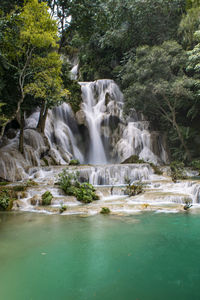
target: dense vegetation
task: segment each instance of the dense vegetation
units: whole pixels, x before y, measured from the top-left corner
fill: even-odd
[[[69,74],[70,65],[69,61],[79,60],[79,80],[93,80],[101,78],[110,78],[116,80],[125,94],[125,114],[134,108],[142,112],[151,122],[153,127],[166,133],[168,138],[170,152],[173,159],[189,162],[193,159],[199,160],[200,147],[199,120],[200,104],[200,0],[100,0],[50,0],[46,1],[30,0],[26,1],[16,0],[7,1],[2,0],[0,4],[0,115],[1,138],[12,122],[21,129],[19,149],[23,154],[23,140],[24,114],[29,114],[38,106],[41,110],[37,130],[43,133],[48,109],[64,101],[70,102],[74,111],[78,111],[80,104],[80,88],[76,81],[71,80]]]

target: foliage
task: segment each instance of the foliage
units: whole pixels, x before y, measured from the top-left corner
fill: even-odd
[[[153,169],[155,174],[158,175],[162,175],[163,173],[160,169],[159,167],[152,163],[149,163],[149,164],[152,168]]]
[[[146,46],[139,47],[136,52],[135,60],[129,60],[123,69],[122,83],[125,90],[125,112],[127,112],[133,107],[137,110],[142,111],[155,126],[166,131],[166,128],[171,129],[176,137],[176,144],[179,140],[179,149],[181,144],[182,152],[186,155],[185,159],[191,160],[191,154],[185,139],[185,129],[190,123],[193,116],[191,112],[194,108],[196,104],[196,100],[192,90],[195,84],[195,81],[185,75],[184,68],[187,57],[180,45],[173,41],[168,41],[159,46],[152,47]],[[174,144],[170,134],[168,137],[172,148]],[[184,118],[180,118],[182,114],[184,114]]]
[[[62,79],[64,87],[68,89],[70,93],[69,94],[67,100],[67,101],[71,106],[73,111],[76,112],[79,110],[80,110],[80,105],[82,100],[81,93],[81,87],[78,82],[78,81],[70,79],[70,68],[68,63],[64,62],[62,65]]]
[[[80,183],[78,178],[79,174],[78,172],[76,173],[68,173],[67,170],[63,170],[62,173],[59,174],[59,178],[58,183],[61,188],[65,193],[67,195],[76,197],[78,201],[85,203],[89,203],[100,198],[98,196],[95,192],[95,188],[90,184],[86,182],[82,183]]]
[[[195,170],[197,170],[199,173],[200,175],[200,160],[193,160],[191,163],[191,167]]]
[[[67,210],[67,206],[65,205],[61,205],[60,209],[59,210],[60,214],[61,214],[65,211]]]
[[[133,196],[137,195],[144,192],[144,184],[140,181],[137,182],[133,184],[132,185],[130,180],[129,183],[127,180],[128,184],[128,185],[125,190],[124,193],[130,197]]]
[[[142,159],[140,159],[138,155],[133,155],[131,156],[122,162],[122,164],[132,163],[135,164],[140,164],[147,163]]]
[[[111,211],[110,210],[108,207],[102,207],[101,211],[99,212],[102,214],[110,214]]]
[[[184,167],[184,163],[183,162],[173,161],[170,165],[170,169],[172,181],[176,183],[178,179],[186,179],[187,177],[185,173]]]
[[[2,98],[6,104],[3,108],[3,112],[7,112],[6,116],[10,121],[17,118],[23,130],[23,123],[22,119],[24,111],[38,106],[42,106],[41,110],[47,109],[59,103],[68,97],[68,90],[64,89],[62,85],[61,73],[62,61],[56,51],[58,39],[56,21],[52,19],[49,13],[47,4],[43,2],[38,3],[38,0],[28,0],[22,8],[18,8],[2,18],[2,26],[0,44],[1,51],[0,54],[5,83],[12,86],[11,91],[8,96],[7,88],[3,89],[2,94]],[[42,110],[41,117],[45,115]],[[21,153],[24,150],[20,149]]]
[[[51,200],[52,202],[53,197],[51,193],[52,192],[47,191],[43,194],[42,195],[42,205],[47,206],[47,205],[51,205]]]
[[[79,160],[75,159],[71,159],[73,160],[70,160],[69,165],[79,165],[80,164]]]
[[[1,210],[3,211],[10,210],[12,209],[14,197],[13,196],[13,192],[7,189],[1,189],[0,192],[0,212]]]

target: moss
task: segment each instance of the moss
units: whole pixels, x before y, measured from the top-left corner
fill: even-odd
[[[42,196],[42,205],[47,206],[47,205],[51,205],[51,202],[53,197],[51,193],[52,192],[46,191]]]
[[[47,159],[46,158],[42,158],[42,159],[45,164],[45,166],[49,166],[49,163]]]
[[[102,214],[110,214],[110,212],[111,212],[109,208],[105,207],[102,207],[101,211],[99,212]]]

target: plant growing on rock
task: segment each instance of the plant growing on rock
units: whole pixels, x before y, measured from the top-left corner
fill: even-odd
[[[46,191],[42,196],[42,205],[47,206],[47,205],[51,205],[51,200],[52,202],[53,197],[51,193],[52,192]]]
[[[75,159],[72,159],[69,163],[69,165],[80,165],[80,164],[79,160]]]
[[[61,205],[60,209],[59,210],[60,214],[61,214],[65,211],[67,210],[67,206],[65,205]]]
[[[99,212],[102,214],[110,214],[111,211],[110,210],[108,207],[102,207],[101,211]]]
[[[129,183],[124,192],[127,195],[131,197],[132,196],[134,196],[144,192],[144,184],[140,181],[137,182],[133,184]]]
[[[13,201],[15,199],[11,196],[14,196],[12,195],[12,191],[6,190],[8,189],[4,189],[0,191],[0,211],[2,211],[11,210],[13,205]]]
[[[185,209],[183,210],[187,210],[186,211],[192,207],[192,200],[190,198],[187,198],[183,199],[184,204],[185,204],[183,208]]]
[[[170,164],[170,169],[171,177],[173,182],[176,183],[178,179],[186,179],[187,177],[185,173],[184,167],[184,163],[182,162],[175,161]]]
[[[65,193],[67,195],[76,197],[78,201],[85,203],[90,203],[95,200],[99,200],[99,196],[95,193],[95,188],[90,184],[86,182],[80,183],[79,178],[79,174],[78,172],[74,173],[68,173],[67,170],[63,170],[59,175],[59,179],[58,184]]]

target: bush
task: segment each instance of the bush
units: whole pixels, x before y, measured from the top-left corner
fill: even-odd
[[[68,173],[67,170],[63,170],[59,175],[59,179],[58,184],[65,193],[70,196],[74,196],[76,197],[78,201],[85,203],[90,203],[95,200],[99,199],[98,195],[95,192],[95,188],[90,184],[86,182],[82,183],[80,183],[78,178],[79,174],[78,172],[74,173]]]
[[[2,211],[11,210],[13,205],[13,202],[14,198],[12,198],[12,192],[8,190],[4,189],[6,190],[1,190],[0,193],[0,210]]]
[[[183,162],[173,161],[170,165],[170,169],[172,181],[176,183],[178,179],[186,179],[187,177],[185,173],[184,167],[184,163]]]
[[[163,175],[163,173],[160,169],[159,167],[152,163],[149,163],[149,164],[152,168],[153,169],[155,174],[158,175]]]
[[[129,183],[124,192],[126,195],[133,196],[140,194],[140,193],[144,192],[144,185],[140,180],[139,182],[132,184]]]
[[[195,160],[191,162],[191,166],[193,169],[198,171],[200,175],[200,160]]]
[[[80,165],[80,164],[79,160],[75,159],[72,159],[69,163],[69,165]]]
[[[51,193],[52,192],[46,191],[42,196],[42,205],[47,206],[47,205],[51,205],[51,202],[53,197]]]
[[[105,207],[102,207],[101,211],[99,212],[102,214],[110,214],[110,212],[111,212],[109,208]]]
[[[59,211],[61,215],[63,212],[67,210],[67,206],[63,205],[62,204]]]

